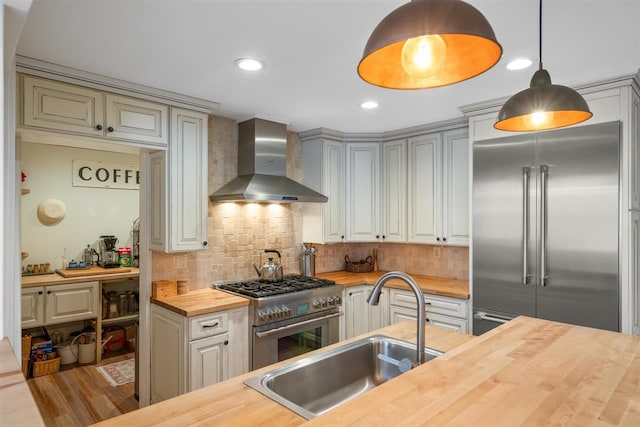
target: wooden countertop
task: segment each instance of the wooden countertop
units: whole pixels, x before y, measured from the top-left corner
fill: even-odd
[[[23,426],[28,427],[41,426],[45,425],[38,408],[33,398],[8,339],[6,337],[0,341],[0,426],[6,426],[19,427]]]
[[[98,281],[115,280],[139,277],[139,268],[127,267],[130,272],[118,273],[111,272],[107,274],[92,275],[88,276],[72,277],[65,278],[57,273],[31,276],[23,276],[21,280],[22,288],[42,286],[53,285],[77,283],[92,281]]]
[[[203,288],[190,291],[186,294],[160,298],[151,298],[151,302],[183,316],[189,317],[216,312],[249,305],[249,300],[240,296],[233,295],[229,293],[210,288]]]
[[[230,379],[221,383],[188,393],[97,424],[97,426],[150,426],[160,424],[174,426],[210,426],[214,425],[237,426],[255,426],[262,425],[295,426],[304,424],[307,420],[243,384],[245,379],[288,363],[296,359],[291,359]],[[426,326],[426,340],[429,346],[446,352],[472,339],[471,336]],[[381,333],[401,339],[415,342],[415,322],[402,322],[365,335],[366,336]],[[344,341],[330,347],[340,346],[348,341]],[[331,348],[327,347],[321,351]],[[309,354],[298,357],[305,357]]]
[[[243,379],[274,368],[269,367],[105,421],[100,426],[134,425],[145,426],[162,424],[176,426],[241,425],[264,425],[273,424],[291,426],[303,424],[313,426],[431,425],[436,426],[527,426],[550,425],[577,426],[639,426],[640,420],[640,337],[524,317],[520,317],[479,337],[475,338],[427,326],[426,344],[450,352],[382,385],[367,393],[308,422],[283,407],[242,384]],[[377,331],[403,339],[413,336],[414,322],[405,322]]]
[[[410,275],[425,293],[440,295],[464,299],[469,299],[469,286],[468,281],[416,275]],[[329,272],[316,274],[316,277],[333,280],[337,283],[346,287],[365,284],[374,285],[376,282],[387,271],[381,271],[365,273],[355,273],[344,271]],[[400,289],[408,290],[411,288],[403,282],[396,279],[392,279],[384,286]]]

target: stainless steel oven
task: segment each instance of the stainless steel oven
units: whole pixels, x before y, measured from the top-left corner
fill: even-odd
[[[249,311],[250,365],[252,370],[277,362],[338,342],[339,338],[339,322],[341,299],[343,287],[330,280],[295,275],[286,275],[282,281],[273,283],[256,280],[223,284],[219,284],[217,288],[247,297],[250,299]]]
[[[331,344],[337,343],[339,339],[339,317],[342,313],[335,309],[270,324],[253,327],[252,341],[252,368],[256,369],[312,351]]]

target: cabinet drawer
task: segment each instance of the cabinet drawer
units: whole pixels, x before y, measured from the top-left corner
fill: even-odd
[[[215,335],[222,333],[227,332],[228,328],[228,317],[227,313],[221,312],[219,313],[215,313],[194,317],[189,319],[189,341]]]
[[[444,315],[458,317],[463,319],[467,319],[467,307],[468,301],[456,298],[442,296],[438,296],[430,294],[424,294],[427,313],[443,314]],[[416,309],[416,304],[415,297],[412,292],[394,289],[391,289],[391,295],[390,304],[403,307]]]

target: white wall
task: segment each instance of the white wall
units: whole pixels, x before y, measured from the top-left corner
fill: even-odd
[[[28,257],[22,261],[23,266],[31,264],[51,263],[52,267],[61,268],[63,254],[65,247],[68,260],[74,259],[78,260],[84,248],[89,244],[97,249],[96,242],[100,235],[115,235],[119,240],[118,247],[131,247],[131,229],[133,222],[139,215],[139,190],[77,187],[72,187],[72,160],[90,160],[135,165],[139,165],[139,157],[135,155],[57,146],[31,143],[21,143],[22,162],[21,167],[27,177],[21,188],[28,188],[31,192],[21,197],[21,229],[22,251],[30,253]],[[55,226],[45,226],[37,219],[37,207],[41,201],[49,198],[60,199],[66,206],[66,217]]]

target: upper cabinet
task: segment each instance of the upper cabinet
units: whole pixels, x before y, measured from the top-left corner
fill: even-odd
[[[344,143],[325,138],[314,138],[303,141],[303,183],[313,189],[328,197],[327,203],[303,203],[303,242],[325,243],[341,242],[345,240],[344,219]]]
[[[151,153],[149,166],[151,193],[151,249],[167,252],[175,252],[201,250],[207,247],[207,220],[208,200],[207,195],[208,123],[206,114],[178,108],[171,108],[171,142],[167,151]]]
[[[124,140],[136,142],[146,146],[166,147],[169,139],[168,105],[115,94],[108,93],[88,88],[22,74],[21,96],[18,97],[21,102],[21,122],[17,125],[21,127],[110,140]]]
[[[346,171],[346,210],[347,216],[346,229],[347,241],[369,242],[377,241],[381,238],[380,223],[380,209],[381,205],[380,190],[380,143],[346,143],[347,158]]]
[[[391,242],[406,242],[407,236],[406,232],[407,214],[407,143],[406,139],[383,142],[382,172],[382,241]]]
[[[469,245],[469,148],[467,127],[440,132],[436,132],[409,138],[408,143],[408,241],[415,243],[460,245]]]

